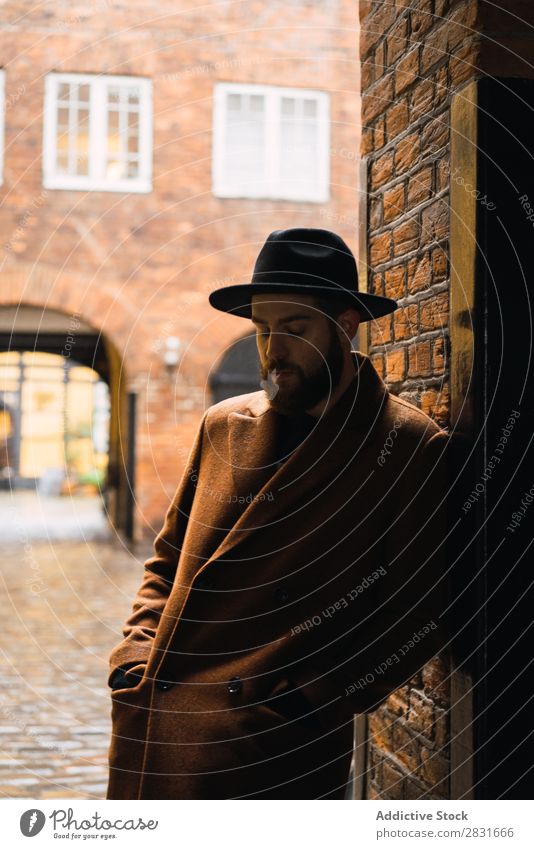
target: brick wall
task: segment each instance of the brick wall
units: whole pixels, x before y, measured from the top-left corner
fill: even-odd
[[[3,3],[3,66],[6,72],[6,146],[0,208],[3,245],[10,241],[12,248],[5,257],[0,247],[0,304],[24,302],[62,310],[75,313],[109,338],[123,359],[122,381],[139,396],[137,447],[137,528],[153,538],[182,471],[200,415],[211,401],[206,380],[228,344],[253,328],[249,322],[214,311],[206,299],[211,290],[227,283],[248,282],[255,257],[269,231],[292,226],[321,226],[336,230],[357,250],[357,158],[359,153],[358,36],[356,0],[225,2],[196,8],[166,0],[154,5],[143,0],[101,0],[33,6],[20,0]],[[211,192],[212,91],[217,80],[319,88],[331,93],[331,200],[326,204],[216,198]],[[44,76],[50,71],[145,75],[153,80],[154,116],[154,189],[149,195],[49,190],[42,196],[41,150]],[[179,335],[187,350],[178,374],[169,379],[162,365],[162,346],[169,335]]]
[[[362,154],[368,155],[368,258],[370,291],[399,299],[400,309],[376,322],[370,331],[369,354],[392,391],[420,407],[443,427],[448,426],[450,401],[448,363],[449,278],[448,255],[449,221],[449,112],[451,95],[476,74],[481,43],[478,28],[478,5],[472,0],[451,3],[446,0],[360,2],[362,78]],[[369,717],[370,742],[367,798],[449,798],[449,695],[447,659],[439,657]]]
[[[415,403],[442,426],[448,427],[450,411],[449,358],[449,185],[454,176],[450,172],[450,98],[472,80],[483,75],[533,77],[534,5],[528,0],[512,0],[504,5],[468,0],[360,0],[361,39],[362,154],[368,157],[368,275],[370,291],[397,298],[402,308],[374,324],[368,340],[370,356],[393,392]],[[447,659],[439,656],[369,718],[370,735],[367,792],[368,798],[450,798],[450,679]]]

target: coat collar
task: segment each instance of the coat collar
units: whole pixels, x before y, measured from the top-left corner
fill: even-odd
[[[229,459],[231,464],[231,475],[227,481],[235,487],[235,494],[243,495],[268,493],[266,500],[255,499],[249,502],[237,521],[204,566],[227,552],[254,531],[271,524],[276,533],[276,521],[309,499],[356,457],[362,445],[373,430],[388,394],[386,386],[365,354],[352,350],[356,377],[328,413],[318,419],[310,434],[280,467],[276,469],[276,454],[280,417],[270,406],[266,393],[262,390],[249,396],[246,408],[241,412],[231,412],[228,416]]]

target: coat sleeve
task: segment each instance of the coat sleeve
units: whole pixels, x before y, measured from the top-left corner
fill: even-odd
[[[123,640],[114,647],[109,657],[109,667],[108,686],[110,686],[117,668],[144,662],[148,660],[161,616],[174,582],[177,565],[195,493],[195,487],[191,479],[190,469],[200,467],[204,426],[207,413],[204,413],[188,457],[185,470],[167,511],[163,526],[154,541],[155,554],[144,563],[144,575],[135,597],[131,611],[122,628]]]
[[[445,647],[449,637],[446,615],[450,594],[447,555],[448,434],[440,429],[416,451],[390,491],[391,508],[383,552],[383,565],[387,573],[375,585],[372,613],[360,624],[347,621],[342,639],[336,641],[339,649],[325,652],[318,665],[315,677],[300,680],[300,686],[313,704],[342,699],[356,713],[372,712],[394,691],[404,684]]]

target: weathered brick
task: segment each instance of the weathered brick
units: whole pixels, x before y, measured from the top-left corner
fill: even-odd
[[[385,191],[383,197],[383,219],[386,224],[390,222],[400,215],[404,211],[405,201],[405,188],[403,182]]]
[[[372,265],[376,265],[385,262],[391,258],[392,235],[390,231],[388,231],[372,238],[370,242],[370,260]]]
[[[372,273],[370,283],[371,283],[370,288],[371,293],[381,295],[383,294],[383,276],[381,271],[376,273]]]
[[[396,175],[399,176],[403,171],[408,169],[413,166],[419,157],[419,134],[413,133],[398,141],[395,150],[394,158],[395,170]]]
[[[422,377],[431,375],[432,371],[431,354],[431,342],[428,340],[419,342],[415,342],[409,345],[408,350],[408,376],[413,377],[422,376]]]
[[[405,348],[388,351],[386,354],[386,374],[388,381],[395,383],[403,381],[406,375],[405,354]]]
[[[442,25],[433,30],[431,34],[427,35],[423,43],[420,61],[421,74],[426,74],[432,66],[442,61],[448,55],[447,38],[447,34],[448,22],[444,22]]]
[[[361,23],[360,38],[360,55],[364,59],[370,51],[384,35],[395,20],[396,16],[396,10],[392,3],[383,3],[371,13],[369,13]]]
[[[417,318],[418,314],[418,304],[411,304],[398,309],[393,313],[394,321],[394,337],[395,341],[402,341],[417,336],[418,326]]]
[[[370,357],[374,367],[378,374],[383,378],[385,373],[384,356],[383,354],[374,353]]]
[[[373,136],[374,132],[373,128],[363,127],[362,131],[360,149],[361,155],[365,156],[371,153],[374,147],[373,142]]]
[[[449,116],[447,112],[443,112],[437,117],[430,120],[423,128],[421,136],[421,146],[423,151],[427,152],[431,151],[436,152],[447,146],[449,139]]]
[[[438,69],[434,76],[434,107],[437,109],[445,105],[450,95],[449,76],[449,65],[446,64]]]
[[[369,225],[373,231],[378,229],[382,226],[383,220],[383,196],[379,196],[370,200],[369,219]]]
[[[405,98],[394,105],[389,109],[385,116],[386,124],[386,133],[388,142],[404,131],[408,127],[409,121],[409,110],[407,98]]]
[[[403,255],[413,250],[418,246],[420,237],[418,221],[412,218],[398,225],[393,232],[393,252],[395,257]]]
[[[421,38],[434,24],[434,19],[430,2],[419,3],[419,8],[415,8],[410,12],[411,30],[411,39],[414,41]]]
[[[391,731],[391,722],[379,711],[375,711],[369,715],[368,725],[369,733],[373,746],[383,747],[389,749],[391,745],[392,736]]]
[[[429,198],[432,192],[432,166],[425,166],[417,171],[409,178],[407,198],[407,208],[411,209],[423,201]]]
[[[393,74],[388,74],[368,88],[362,96],[362,120],[364,124],[370,124],[377,116],[385,111],[391,105],[394,95],[394,78]]]
[[[390,342],[392,338],[391,329],[391,315],[387,315],[373,321],[371,325],[371,343],[378,346]]]
[[[393,799],[403,799],[403,781],[404,777],[401,772],[394,769],[386,759],[383,764],[383,771],[382,775],[383,789],[386,798]]]
[[[467,80],[472,79],[480,75],[480,65],[481,39],[477,36],[468,39],[466,43],[457,49],[451,56],[449,64],[450,84],[452,88],[456,88],[463,84]]]
[[[436,192],[440,192],[448,187],[450,175],[450,163],[448,158],[443,158],[438,161],[436,167]]]
[[[387,152],[374,161],[371,165],[371,190],[373,191],[379,188],[393,177],[393,152]]]
[[[374,135],[375,149],[377,152],[386,143],[385,120],[385,116],[381,116],[377,121],[375,125],[374,131]]]
[[[444,797],[448,796],[450,764],[448,760],[441,755],[422,746],[421,753],[422,765],[422,775],[431,786],[436,793]]]
[[[433,418],[440,426],[445,427],[448,423],[450,404],[450,395],[448,386],[446,385],[440,390],[434,388],[430,388],[421,392],[421,409],[428,415]],[[443,673],[445,679],[447,673]]]
[[[409,713],[407,718],[412,728],[425,736],[428,740],[432,740],[433,736],[434,714],[434,706],[432,701],[416,691],[412,689],[410,693]]]
[[[385,270],[384,275],[384,294],[388,297],[395,299],[398,299],[404,297],[406,288],[406,271],[404,265],[398,265]]]
[[[448,273],[448,257],[444,250],[440,248],[437,248],[432,251],[432,276],[433,282],[439,282],[446,278]]]
[[[374,62],[375,60],[375,81],[379,79],[384,75],[386,71],[385,48],[385,42],[383,41],[376,47]]]
[[[419,56],[420,48],[417,46],[404,56],[397,65],[395,72],[395,91],[396,95],[403,93],[405,89],[418,79],[419,69]]]
[[[410,116],[412,123],[429,115],[432,107],[434,94],[434,84],[433,80],[425,80],[413,88],[410,94]]]
[[[425,299],[420,302],[420,331],[424,332],[442,328],[447,325],[448,321],[449,305],[449,298],[448,291]]]
[[[387,62],[390,67],[395,63],[397,59],[406,49],[408,33],[408,19],[405,15],[397,21],[388,34],[386,41],[386,50]]]
[[[410,734],[407,728],[407,724],[403,722],[397,721],[393,723],[392,731],[393,743],[392,748],[396,759],[401,763],[403,767],[412,772],[417,770],[420,766],[420,745]]]
[[[440,199],[423,208],[421,220],[421,243],[424,245],[437,242],[447,237],[449,233],[449,227],[450,211],[448,203],[444,199]]]
[[[446,352],[445,337],[438,337],[434,342],[433,347],[432,368],[433,374],[442,374],[446,368]]]
[[[375,63],[374,57],[371,57],[361,64],[361,87],[362,91],[368,88],[374,81],[375,77],[374,73]]]

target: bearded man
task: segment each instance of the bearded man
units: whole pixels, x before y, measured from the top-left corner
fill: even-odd
[[[172,500],[119,642],[110,655],[113,733],[109,754],[110,772],[107,798],[166,799],[344,799],[351,759],[353,714],[373,711],[443,647],[448,636],[442,617],[448,598],[445,514],[447,433],[417,407],[391,394],[368,358],[351,346],[359,324],[392,312],[398,305],[391,299],[359,291],[355,258],[343,239],[329,231],[310,227],[271,232],[259,254],[250,284],[225,287],[210,293],[211,306],[254,322],[261,369],[260,390],[216,403],[204,412],[184,474]]]

